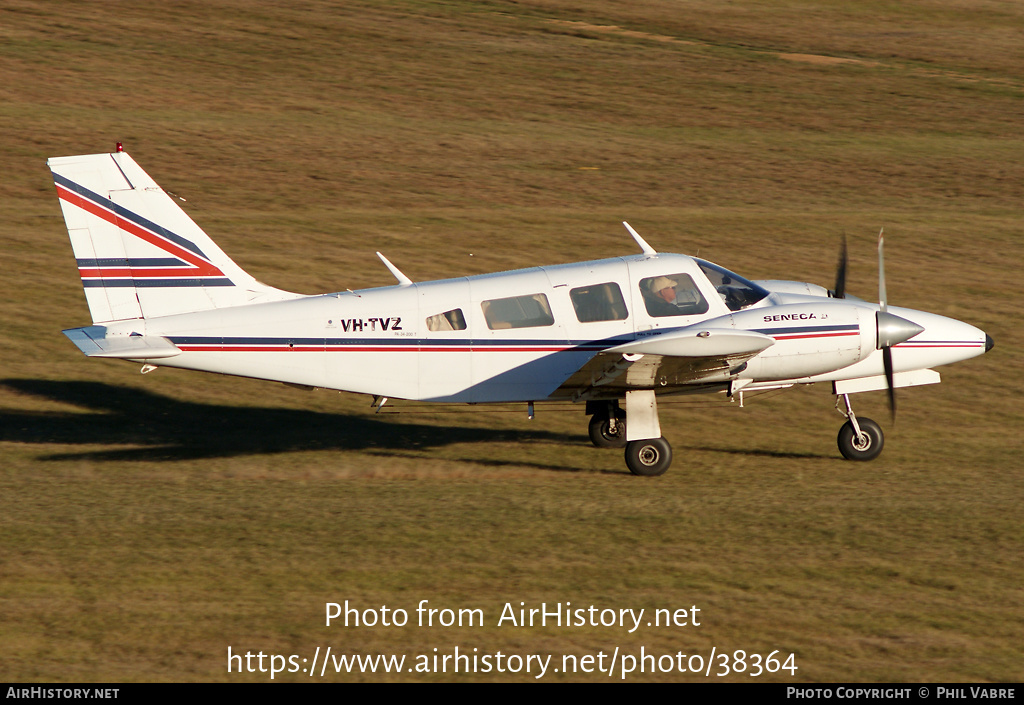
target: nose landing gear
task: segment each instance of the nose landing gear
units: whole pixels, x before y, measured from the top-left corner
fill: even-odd
[[[882,452],[884,444],[884,435],[879,425],[874,421],[866,417],[858,418],[853,411],[847,394],[842,394],[837,398],[836,409],[849,420],[840,428],[837,438],[838,447],[843,456],[849,460],[866,461],[874,459]],[[845,410],[839,406],[841,401],[845,404]]]

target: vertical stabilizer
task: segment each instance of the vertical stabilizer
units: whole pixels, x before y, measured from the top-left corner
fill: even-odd
[[[93,321],[99,323],[138,318],[148,318],[299,297],[260,283],[238,267],[174,201],[124,152],[53,158],[49,161]]]

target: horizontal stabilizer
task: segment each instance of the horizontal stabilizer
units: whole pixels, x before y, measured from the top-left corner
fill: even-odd
[[[726,329],[691,327],[685,329],[645,338],[611,348],[603,352],[612,353],[654,355],[677,357],[702,357],[745,356],[751,357],[773,345],[775,341],[772,337],[757,332]]]
[[[155,359],[173,357],[183,352],[167,339],[159,336],[145,336],[136,334],[107,337],[107,328],[103,326],[90,326],[88,327],[64,330],[64,334],[87,356],[92,357],[127,359]]]

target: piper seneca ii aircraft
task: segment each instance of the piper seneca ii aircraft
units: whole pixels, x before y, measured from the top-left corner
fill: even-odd
[[[63,331],[88,357],[123,359],[143,364],[143,373],[162,365],[372,395],[379,408],[388,398],[455,403],[525,402],[532,416],[534,402],[567,400],[585,405],[591,441],[598,447],[625,447],[626,466],[636,475],[661,475],[671,464],[671,449],[660,428],[657,397],[706,392],[742,399],[743,393],[817,382],[831,382],[838,410],[848,419],[837,434],[840,453],[850,460],[870,460],[882,452],[884,434],[877,423],[854,413],[848,397],[853,393],[887,389],[892,404],[894,388],[939,382],[935,367],[980,355],[992,347],[991,337],[969,324],[930,313],[887,306],[879,238],[880,303],[845,296],[845,241],[834,289],[792,281],[750,281],[722,267],[694,257],[658,252],[626,224],[642,253],[609,259],[415,283],[378,253],[398,282],[392,286],[311,296],[286,292],[261,284],[234,263],[119,146],[115,153],[53,158],[49,161],[94,324]]]

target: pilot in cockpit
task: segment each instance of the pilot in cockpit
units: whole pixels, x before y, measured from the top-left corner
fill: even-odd
[[[677,282],[664,276],[655,278],[651,283],[649,292],[645,297],[646,308],[651,316],[670,316],[679,315],[681,310],[675,305]]]

